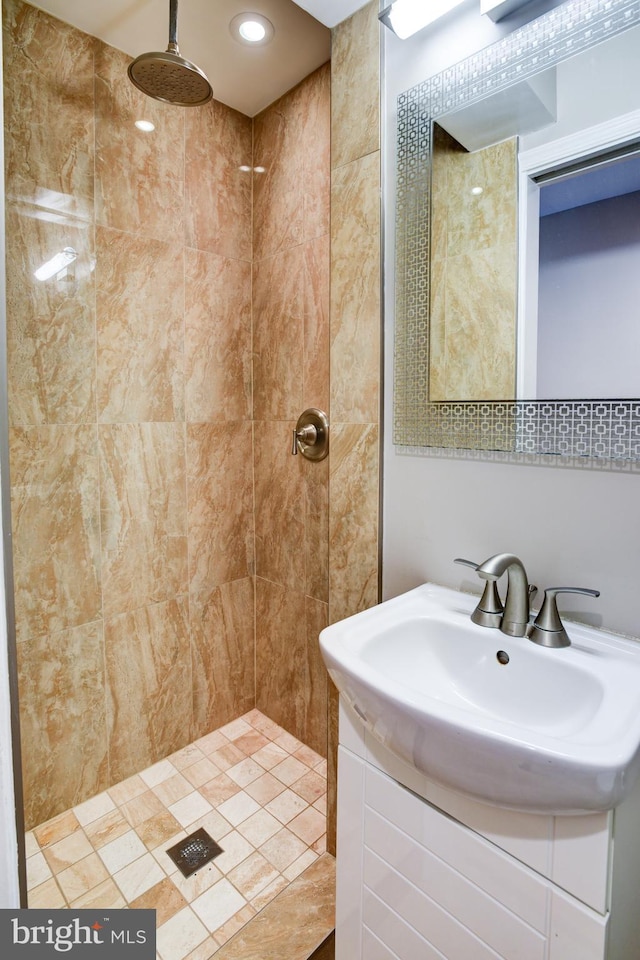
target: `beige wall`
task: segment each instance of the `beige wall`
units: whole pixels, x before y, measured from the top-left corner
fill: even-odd
[[[374,605],[378,600],[380,425],[381,278],[380,273],[380,115],[379,111],[380,65],[378,3],[372,2],[334,29],[332,37],[331,211],[331,391],[332,437],[330,472],[329,541],[330,619],[331,623]],[[328,847],[335,850],[335,800],[337,732],[337,694],[330,684],[329,731],[329,804]]]
[[[256,156],[268,168],[255,188],[255,232],[252,236],[252,179],[240,166],[252,164],[253,121],[214,101],[195,111],[162,105],[139,94],[126,79],[126,56],[16,0],[6,0],[5,9],[5,109],[12,502],[26,826],[33,826],[145,767],[255,705],[255,595],[258,601],[259,701],[264,710],[323,753],[326,742],[326,684],[312,640],[326,620],[327,582],[326,466],[290,456],[290,428],[305,405],[326,403],[328,234],[327,212],[328,159],[322,129],[328,125],[328,69],[322,69],[255,122]],[[68,244],[78,250],[74,283],[35,281],[33,270]],[[154,134],[139,133],[132,122],[142,116],[156,123]]]

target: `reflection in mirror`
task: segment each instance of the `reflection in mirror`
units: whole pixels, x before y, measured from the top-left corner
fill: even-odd
[[[515,324],[517,300],[517,254],[516,243],[517,151],[515,138],[472,152],[467,151],[438,125],[434,124],[432,162],[431,204],[431,246],[429,396],[430,401],[515,399]]]
[[[590,203],[559,200],[565,209],[551,208],[552,194],[576,190],[579,179],[569,167],[640,139],[640,40],[632,27],[640,21],[640,9],[624,0],[570,1],[399,97],[398,108],[398,155],[396,360],[394,394],[394,442],[418,446],[456,446],[567,455],[640,458],[640,378],[633,369],[640,339],[633,318],[640,291],[640,271],[624,269],[640,252],[640,184],[632,179],[623,196],[595,196]],[[632,161],[614,167],[616,181]]]
[[[552,179],[547,175],[540,191],[537,340],[535,382],[524,394],[542,398],[640,397],[640,325],[637,320],[640,297],[640,156],[611,159],[591,158],[581,169]]]

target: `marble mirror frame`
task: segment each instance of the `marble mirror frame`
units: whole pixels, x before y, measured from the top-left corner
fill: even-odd
[[[640,460],[640,399],[566,400],[453,401],[433,402],[429,400],[430,172],[433,121],[550,67],[640,23],[640,0],[570,0],[470,57],[402,93],[398,98],[396,200],[396,295],[393,442],[398,446],[456,448],[526,454],[630,460]]]

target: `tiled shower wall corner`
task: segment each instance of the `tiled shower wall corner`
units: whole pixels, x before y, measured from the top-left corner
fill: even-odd
[[[215,101],[195,111],[166,106],[141,95],[126,80],[126,55],[18,0],[4,0],[8,348],[14,566],[26,826],[31,827],[87,799],[251,709],[258,699],[261,709],[319,752],[326,753],[326,680],[317,653],[317,631],[327,620],[327,470],[290,456],[290,428],[305,405],[328,403],[328,219],[328,67],[323,68],[254,121]],[[69,245],[78,258],[63,278],[40,282],[32,276],[38,266]],[[251,175],[254,126],[256,146],[266,173]],[[139,117],[155,123],[152,135],[133,127]],[[259,626],[256,676],[256,600]]]
[[[292,433],[299,415],[309,406],[329,410],[329,325],[330,69],[328,63],[254,119],[254,164],[266,170],[254,180],[253,336],[256,553],[256,706],[324,757],[327,749],[327,673],[319,654],[318,633],[328,622],[328,460],[313,462],[291,454]]]

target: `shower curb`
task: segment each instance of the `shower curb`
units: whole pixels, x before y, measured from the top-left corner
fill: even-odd
[[[212,956],[217,960],[334,960],[333,935],[335,924],[335,858],[329,854],[323,854]]]

